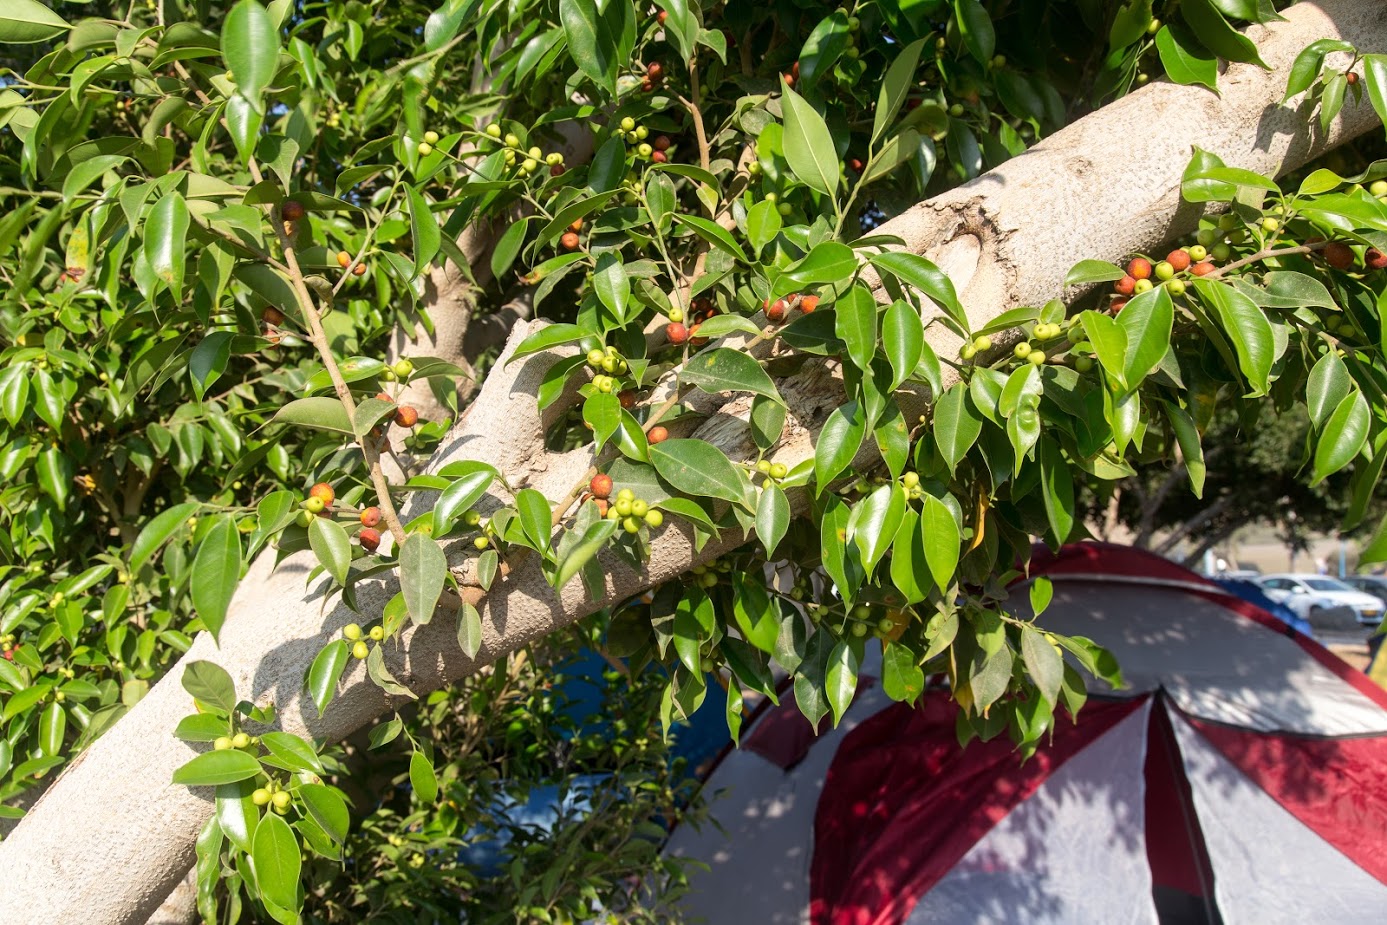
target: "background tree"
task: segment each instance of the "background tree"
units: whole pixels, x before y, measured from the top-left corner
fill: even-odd
[[[665,5],[657,17],[624,4],[290,9],[244,2],[227,11],[158,9],[68,26],[40,7],[10,3],[6,39],[65,41],[33,61],[2,102],[14,139],[13,289],[13,363],[34,363],[3,382],[13,473],[33,471],[11,510],[11,536],[66,536],[69,482],[95,493],[98,475],[77,470],[100,413],[149,442],[149,471],[131,478],[130,448],[112,450],[109,469],[145,493],[126,516],[142,524],[106,554],[109,571],[27,571],[4,618],[19,643],[4,713],[16,790],[58,765],[69,748],[68,661],[97,674],[80,693],[115,716],[162,667],[154,648],[204,626],[182,669],[137,702],[0,848],[21,885],[3,900],[21,916],[139,921],[181,876],[200,828],[198,883],[204,911],[225,897],[286,921],[318,880],[302,877],[299,848],[332,859],[345,828],[323,744],[564,625],[697,567],[700,581],[665,586],[645,611],[606,626],[656,698],[660,726],[692,711],[722,682],[734,733],[744,690],[768,689],[772,662],[793,674],[799,707],[817,721],[848,702],[864,636],[888,637],[888,689],[911,700],[928,669],[951,672],[969,735],[1010,734],[1034,748],[1059,707],[1077,712],[1082,686],[1053,643],[1099,674],[1112,671],[1093,646],[1045,636],[1001,590],[998,563],[1026,555],[1031,533],[1063,541],[1073,526],[1072,477],[1121,475],[1125,450],[1173,440],[1198,451],[1179,375],[1196,359],[1222,402],[1276,390],[1313,406],[1319,476],[1344,468],[1370,441],[1381,396],[1372,253],[1387,222],[1362,177],[1323,176],[1284,199],[1268,178],[1369,127],[1384,101],[1379,60],[1352,52],[1380,46],[1387,15],[1345,3],[1304,4],[1252,44],[1207,0],[1186,1],[1172,25],[1154,24],[1151,5],[933,3],[821,12]],[[1075,260],[1124,256],[1196,227],[1199,208],[1176,208],[1236,202],[1232,225],[1201,224],[1230,249],[1211,278],[1152,288],[1121,311],[1066,314],[1062,287],[1119,279],[1122,269]],[[881,228],[899,237],[857,237],[880,213],[971,177],[1135,82],[1158,57],[1182,83],[1212,83],[1218,56],[1254,63],[1260,53],[1273,70],[1235,69],[1215,121],[1192,123],[1206,91],[1163,84],[1110,105],[1049,146]],[[542,308],[559,324],[521,324],[455,427],[456,380],[488,369],[488,354],[464,355],[474,316],[519,317]],[[138,676],[128,679],[121,571],[166,593],[169,621],[133,642]],[[239,414],[268,431],[242,430],[227,483],[186,485],[153,476],[154,463],[198,479],[209,439]],[[62,841],[89,844],[84,863],[126,878],[93,897],[81,877],[52,878]],[[434,803],[439,772],[426,736],[411,734],[408,776],[421,803]],[[421,327],[445,355],[380,359],[380,337]],[[574,915],[518,880],[517,918]],[[799,567],[795,587],[764,587],[763,559],[780,554]],[[1366,450],[1353,489],[1370,497],[1382,457]],[[107,369],[68,346],[80,337],[111,353]],[[605,497],[594,463],[640,498]],[[1275,109],[1289,74],[1306,105]],[[1142,131],[1175,119],[1190,131],[1178,140]],[[174,402],[167,418],[143,416],[153,394]],[[1353,335],[1326,335],[1338,312],[1351,313]],[[1275,18],[1264,5],[1227,4],[1254,20]],[[398,58],[400,36],[423,37],[412,57]],[[113,515],[81,509],[96,534]],[[1186,170],[1191,141],[1226,158],[1202,155]],[[196,757],[174,734],[213,745]],[[1290,65],[1311,37],[1328,43]],[[148,784],[179,773],[151,802]]]

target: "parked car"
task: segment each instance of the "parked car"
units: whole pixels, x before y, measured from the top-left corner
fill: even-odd
[[[1311,638],[1315,638],[1312,626],[1309,622],[1286,605],[1268,597],[1266,592],[1256,581],[1241,577],[1229,578],[1221,576],[1213,580],[1220,586],[1231,594],[1263,609],[1295,630]]]
[[[1335,578],[1313,575],[1280,574],[1263,576],[1257,581],[1270,599],[1284,604],[1299,615],[1308,618],[1319,611],[1342,607],[1351,609],[1360,625],[1375,626],[1381,621],[1386,605],[1380,597],[1357,589]]]
[[[1375,596],[1387,602],[1387,575],[1354,575],[1346,577],[1343,581],[1356,589]]]

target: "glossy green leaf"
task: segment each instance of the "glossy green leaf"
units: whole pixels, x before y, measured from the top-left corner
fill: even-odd
[[[1174,317],[1174,306],[1166,287],[1160,286],[1132,298],[1117,316],[1117,323],[1125,331],[1126,349],[1122,378],[1129,388],[1136,388],[1145,377],[1158,366],[1169,349]]]
[[[1120,279],[1125,275],[1125,271],[1120,267],[1107,261],[1089,259],[1081,261],[1073,266],[1065,276],[1064,286],[1074,286],[1113,281]]]
[[[994,28],[990,16],[979,0],[953,0],[953,4],[957,23],[965,45],[976,60],[985,65],[989,64],[994,54],[996,40]]]
[[[194,758],[175,771],[171,782],[189,786],[213,786],[232,783],[250,778],[261,772],[260,762],[248,753],[234,749],[206,752]]]
[[[880,140],[891,124],[915,83],[920,54],[926,40],[922,38],[911,43],[901,50],[888,68],[881,84],[874,114],[871,140],[873,144]]]
[[[310,547],[320,563],[339,585],[346,586],[352,556],[350,540],[344,528],[333,519],[325,517],[314,517],[308,528],[308,534]]]
[[[1343,398],[1326,421],[1316,443],[1313,464],[1313,484],[1317,484],[1329,475],[1343,468],[1358,454],[1367,439],[1371,422],[1371,414],[1368,404],[1361,391],[1354,390]]]
[[[578,542],[566,549],[557,566],[553,583],[554,589],[561,589],[590,561],[601,551],[618,528],[617,521],[604,519],[589,525]]]
[[[891,643],[884,646],[882,661],[882,678],[883,690],[893,701],[909,703],[914,703],[923,692],[925,679],[914,652],[901,643]]]
[[[775,551],[787,531],[791,514],[789,502],[783,490],[776,485],[767,485],[762,490],[759,496],[755,522],[757,535],[762,543],[768,558],[773,557]]]
[[[796,177],[812,189],[831,197],[836,194],[840,177],[840,168],[832,137],[824,118],[801,96],[784,83],[782,78],[781,88],[784,117],[784,132],[783,141],[785,158]]]
[[[241,576],[242,562],[242,548],[236,520],[231,514],[217,515],[215,523],[199,543],[191,574],[190,593],[195,612],[216,639],[224,622],[229,606]]]
[[[28,44],[47,41],[72,28],[63,18],[46,6],[34,0],[6,0],[0,7],[0,44]]]
[[[969,322],[952,282],[946,274],[931,262],[921,256],[904,251],[889,251],[871,255],[871,262],[879,269],[890,273],[903,283],[916,289],[934,303],[953,322],[960,336],[969,334]]]
[[[145,222],[143,246],[145,256],[151,270],[159,280],[169,286],[176,298],[181,298],[185,265],[185,251],[190,220],[186,202],[178,192],[167,192],[151,209]]]
[[[1177,83],[1187,85],[1202,85],[1213,91],[1217,83],[1217,57],[1206,50],[1182,23],[1171,23],[1162,27],[1156,37],[1156,45],[1161,62],[1170,78]]]
[[[951,474],[979,437],[982,427],[982,418],[971,397],[966,383],[955,383],[939,399],[934,408],[933,427],[934,436],[940,452]]]
[[[483,497],[496,477],[495,469],[482,463],[461,474],[438,496],[433,512],[434,536],[441,537],[451,532],[456,521]]]
[[[222,26],[221,45],[223,56],[240,92],[258,108],[260,97],[273,79],[277,68],[280,46],[278,32],[268,12],[257,0],[241,0],[227,14]]]
[[[273,419],[275,423],[306,427],[355,436],[352,425],[340,401],[335,397],[318,396],[314,397],[297,399],[286,404],[277,411]]]
[[[631,284],[619,256],[611,251],[599,256],[593,275],[593,286],[599,298],[619,321],[625,321],[628,302],[631,294]]]
[[[961,536],[958,525],[950,509],[939,499],[927,494],[924,498],[919,518],[920,533],[923,543],[925,562],[936,587],[944,592],[949,586],[955,573],[960,555]]]
[[[301,867],[301,857],[298,841],[288,823],[272,812],[262,818],[256,829],[251,857],[254,863],[257,884],[262,895],[277,906],[288,909],[296,908]]]
[[[846,641],[839,641],[829,654],[825,676],[825,689],[828,701],[833,713],[833,719],[835,728],[851,705],[857,688],[857,676],[859,662],[856,654]]]
[[[865,285],[856,284],[835,304],[835,334],[845,343],[848,356],[859,370],[868,370],[877,348],[877,304],[870,291]]]
[[[1259,55],[1254,42],[1233,28],[1209,0],[1182,0],[1178,11],[1200,42],[1213,53],[1230,61],[1255,64],[1266,68]]]
[[[406,538],[399,555],[399,570],[401,590],[404,596],[409,614],[415,623],[422,625],[430,621],[444,586],[447,574],[447,560],[439,544],[429,536],[417,533]]]
[[[904,489],[895,482],[879,486],[866,498],[854,505],[852,515],[848,522],[847,535],[848,541],[856,545],[860,553],[861,562],[869,574],[873,572],[877,564],[890,548],[906,512],[907,502]]]
[[[253,850],[253,837],[259,821],[261,812],[251,798],[255,788],[255,782],[253,778],[220,785],[215,790],[215,821],[227,839],[240,850],[248,852]]]
[[[815,443],[815,495],[820,495],[837,476],[852,463],[865,438],[867,426],[865,413],[858,403],[850,401],[834,409],[826,421]]]
[[[726,392],[749,392],[777,402],[784,403],[772,380],[758,360],[745,352],[728,348],[716,348],[704,351],[691,358],[679,374],[680,383],[695,386],[711,394]]]
[[[314,820],[333,841],[343,845],[350,826],[350,815],[345,800],[334,788],[319,784],[304,783],[299,786],[298,795]]]
[[[651,460],[660,476],[682,493],[695,497],[713,497],[730,501],[749,508],[747,500],[748,481],[743,471],[734,466],[722,451],[706,441],[695,439],[670,439],[650,447]]]
[[[1254,396],[1264,395],[1269,388],[1269,377],[1275,357],[1275,342],[1271,326],[1263,310],[1244,294],[1228,285],[1215,281],[1196,280],[1194,286],[1202,300],[1214,310],[1222,328],[1235,348],[1240,369],[1252,390]]]
[[[441,247],[441,230],[432,212],[427,199],[413,185],[405,185],[406,198],[409,206],[411,233],[414,253],[414,270],[416,275],[420,274],[428,267]]]
[[[1021,631],[1021,655],[1027,671],[1042,696],[1053,707],[1057,702],[1063,674],[1063,660],[1058,648],[1050,643],[1042,633],[1029,627],[1023,627]]]
[[[337,686],[348,663],[350,651],[348,643],[344,639],[338,638],[327,643],[314,658],[307,677],[307,687],[320,716],[324,713],[329,703],[335,695]]]
[[[916,309],[903,301],[896,301],[885,312],[882,329],[882,343],[893,371],[891,390],[895,389],[914,373],[923,355],[924,341],[923,325]]]
[[[187,502],[169,508],[157,515],[146,523],[130,548],[129,568],[131,573],[137,573],[168,540],[181,530],[186,529],[187,522],[202,506],[195,502]]]

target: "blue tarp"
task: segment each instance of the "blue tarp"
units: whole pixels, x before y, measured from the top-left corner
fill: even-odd
[[[1298,616],[1290,608],[1267,597],[1262,588],[1254,582],[1245,579],[1229,578],[1214,578],[1215,582],[1228,592],[1265,610],[1299,632],[1313,639],[1314,637],[1310,624],[1303,618]]]

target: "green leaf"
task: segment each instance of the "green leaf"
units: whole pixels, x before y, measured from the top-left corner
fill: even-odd
[[[248,779],[260,773],[261,767],[260,762],[250,754],[235,749],[206,752],[197,756],[175,771],[171,782],[191,786],[214,786]]]
[[[849,280],[858,269],[857,254],[848,246],[836,241],[825,241],[814,246],[806,256],[786,269],[776,283],[775,292],[777,296],[788,294],[802,288],[815,285],[837,285]]]
[[[218,786],[215,792],[215,819],[222,832],[238,849],[248,852],[253,849],[253,837],[260,818],[260,809],[254,803],[251,796],[255,788],[255,780],[248,779]]]
[[[525,241],[531,217],[524,217],[510,225],[498,240],[492,253],[490,264],[493,275],[497,280],[502,280],[518,255]]]
[[[72,28],[70,24],[46,6],[34,0],[5,0],[0,7],[0,44],[30,44],[49,40]]]
[[[560,590],[601,550],[616,531],[618,525],[616,521],[604,519],[589,525],[578,542],[567,549],[557,567],[553,584],[555,590]]]
[[[440,495],[435,504],[433,513],[434,537],[442,537],[451,532],[456,520],[482,498],[497,476],[496,470],[491,466],[481,463],[475,463],[466,470],[449,472],[447,468],[440,474],[458,476]]]
[[[956,293],[954,285],[947,275],[930,261],[918,255],[904,251],[890,251],[885,253],[873,254],[870,259],[874,266],[891,274],[903,283],[916,289],[927,297],[953,321],[957,331],[962,337],[969,334],[969,321]]]
[[[1328,350],[1313,367],[1308,377],[1306,389],[1306,405],[1311,420],[1317,430],[1322,428],[1331,415],[1349,393],[1352,386],[1352,379],[1343,361],[1335,350]]]
[[[918,313],[913,306],[898,300],[887,309],[883,320],[882,339],[884,348],[893,371],[891,390],[893,391],[914,373],[923,355],[924,343],[924,328]]]
[[[977,61],[985,65],[989,64],[993,56],[995,48],[995,32],[990,16],[979,0],[954,0],[954,9],[958,26],[966,47]]]
[[[783,432],[786,418],[786,408],[782,403],[759,396],[753,400],[749,419],[753,440],[758,448],[763,452],[770,450],[779,440]]]
[[[1359,560],[1360,566],[1364,564],[1379,563],[1387,560],[1387,516],[1384,516],[1370,539],[1366,541],[1359,554]]]
[[[1169,349],[1174,317],[1174,307],[1166,287],[1160,286],[1132,298],[1117,316],[1117,322],[1125,331],[1127,347],[1122,376],[1128,388],[1136,388],[1147,375],[1158,366]]]
[[[327,643],[315,657],[310,667],[307,680],[307,687],[320,716],[324,713],[328,705],[336,692],[337,685],[348,663],[350,649],[345,639],[337,638]]]
[[[682,384],[693,385],[708,393],[716,395],[721,392],[749,392],[783,404],[783,400],[770,377],[757,359],[742,351],[728,348],[716,348],[702,352],[691,358],[680,372],[679,377]]]
[[[1039,444],[1039,460],[1041,468],[1041,488],[1046,515],[1057,544],[1066,542],[1073,530],[1076,515],[1074,494],[1073,471],[1062,455],[1058,443],[1046,437]]]
[[[967,384],[960,382],[950,387],[939,399],[934,408],[933,426],[934,438],[951,475],[955,472],[959,463],[979,437],[982,427],[982,419],[969,394]]]
[[[480,650],[483,640],[483,630],[480,614],[476,607],[470,603],[463,601],[459,610],[457,635],[460,648],[466,657],[474,658]]]
[[[185,262],[185,250],[190,219],[185,200],[176,192],[167,192],[151,209],[145,222],[143,246],[145,256],[151,270],[157,278],[169,286],[176,299],[181,299]]]
[[[411,233],[414,255],[414,268],[416,276],[429,266],[441,245],[441,230],[431,210],[427,200],[413,185],[405,185],[405,192],[409,206]]]
[[[722,451],[706,441],[695,439],[670,439],[650,447],[651,460],[660,476],[684,494],[695,497],[714,497],[730,501],[750,509],[747,497],[749,483],[743,471],[732,464]]]
[[[1193,156],[1182,175],[1181,194],[1187,202],[1230,202],[1236,195],[1236,187],[1228,183],[1200,177],[1205,170],[1211,167],[1224,165],[1222,160],[1210,152],[1195,147]]]
[[[937,588],[942,592],[947,590],[953,578],[960,555],[961,536],[958,525],[948,506],[932,495],[925,494],[919,521],[926,565]]]
[[[850,707],[856,692],[859,663],[856,654],[846,641],[839,641],[828,656],[825,686],[828,701],[833,712],[835,729],[846,710]]]
[[[675,221],[692,229],[704,240],[742,262],[747,262],[747,256],[729,232],[716,223],[695,215],[676,213],[672,216]]]
[[[767,654],[773,654],[780,634],[781,609],[767,590],[765,583],[754,576],[747,576],[735,585],[733,616],[742,635],[749,643]]]
[[[352,425],[340,401],[335,397],[320,396],[293,400],[280,408],[273,417],[272,422],[297,426],[306,427],[355,436]]]
[[[422,803],[431,804],[436,801],[438,793],[438,782],[433,766],[426,756],[420,751],[414,750],[411,755],[409,767],[409,774],[411,785]]]
[[[233,337],[230,331],[214,331],[207,334],[190,355],[188,361],[188,369],[192,380],[194,393],[197,399],[201,402],[207,390],[223,373],[229,359]]]
[[[1164,402],[1167,414],[1177,439],[1193,492],[1197,498],[1201,499],[1206,475],[1206,467],[1199,433],[1194,419],[1188,412],[1169,402]]]
[[[0,372],[0,411],[13,428],[17,425],[27,409],[28,399],[30,389],[27,369],[20,365],[11,365]]]
[[[1053,598],[1053,583],[1048,577],[1039,576],[1031,584],[1028,595],[1031,609],[1033,616],[1038,617],[1042,615],[1049,606]]]
[[[62,450],[55,447],[48,447],[39,454],[36,463],[38,481],[44,492],[53,498],[60,510],[65,510],[71,482],[75,474],[72,461]]]
[[[1180,14],[1203,45],[1219,57],[1232,61],[1244,63],[1254,63],[1263,68],[1267,67],[1260,57],[1255,44],[1232,27],[1208,0],[1183,0],[1179,8]]]
[[[593,275],[593,286],[600,300],[612,313],[619,322],[624,322],[631,291],[630,281],[619,256],[613,252],[606,252],[598,258]]]
[[[1089,259],[1081,261],[1073,266],[1068,273],[1064,281],[1064,286],[1074,286],[1113,281],[1120,279],[1126,274],[1121,267],[1106,261]]]
[[[877,347],[877,305],[870,290],[860,283],[854,285],[835,306],[835,334],[845,343],[848,356],[859,370],[869,370]]]
[[[255,0],[241,0],[227,14],[222,26],[221,45],[223,57],[235,80],[239,92],[259,110],[260,98],[275,76],[280,48],[278,32],[268,12]]]
[[[919,517],[913,508],[907,508],[893,541],[890,568],[891,582],[904,596],[908,603],[914,604],[925,600],[931,585],[919,580],[928,573],[918,522]]]
[[[1353,51],[1353,46],[1343,41],[1331,39],[1321,39],[1311,43],[1300,52],[1294,61],[1282,101],[1284,103],[1293,96],[1310,88],[1321,73],[1325,57],[1328,53],[1336,51]]]
[[[189,714],[180,720],[174,732],[175,737],[183,741],[192,742],[211,742],[220,737],[229,735],[229,723],[225,717],[212,713]]]
[[[274,758],[290,769],[297,771],[312,771],[320,774],[325,773],[317,754],[310,745],[298,736],[280,731],[265,732],[261,737],[261,742]]]
[[[782,76],[781,88],[784,119],[783,145],[785,157],[791,170],[799,180],[811,188],[829,197],[836,196],[840,174],[839,164],[833,140],[824,118],[805,100],[785,83]]]
[[[1254,397],[1266,394],[1269,388],[1270,371],[1275,359],[1275,342],[1271,326],[1262,309],[1241,292],[1217,281],[1196,280],[1193,285],[1203,301],[1214,309],[1221,326],[1236,350],[1240,369],[1247,380]]]
[[[782,220],[776,203],[762,199],[748,210],[746,223],[747,229],[747,237],[757,255],[776,238],[782,227]]]
[[[867,426],[865,413],[857,402],[849,401],[834,410],[827,419],[816,441],[814,467],[816,497],[821,495],[834,478],[851,464],[865,439]]]
[[[1379,54],[1369,54],[1363,56],[1362,60],[1368,97],[1379,118],[1387,123],[1387,55]]]
[[[350,540],[344,528],[331,518],[315,516],[309,525],[308,534],[310,547],[321,564],[340,586],[346,586],[352,556]]]
[[[1343,468],[1358,454],[1367,438],[1371,421],[1371,414],[1368,404],[1361,391],[1355,390],[1343,398],[1325,423],[1315,447],[1312,484],[1317,484],[1329,475]]]
[[[301,859],[299,844],[289,824],[273,813],[267,813],[261,820],[256,829],[251,857],[254,864],[256,880],[260,892],[269,902],[286,909],[297,909]]]
[[[1095,311],[1085,311],[1080,318],[1086,337],[1093,346],[1100,363],[1106,371],[1114,376],[1125,392],[1128,384],[1125,380],[1127,345],[1127,331],[1117,320]]]
[[[551,525],[552,511],[549,502],[542,493],[534,489],[523,489],[517,493],[515,501],[522,529],[525,535],[536,549],[542,552],[549,548],[552,529]]]
[[[299,785],[298,794],[311,816],[329,837],[339,844],[344,844],[350,826],[350,815],[346,803],[340,794],[333,788],[319,784],[304,783]]]
[[[903,644],[897,643],[885,644],[882,659],[882,678],[883,690],[893,701],[909,703],[914,703],[923,691],[925,678],[914,652]]]
[[[584,422],[591,427],[595,448],[601,449],[620,426],[622,410],[619,396],[612,392],[594,392],[583,402],[582,413]]]
[[[906,512],[907,502],[904,488],[893,482],[878,486],[868,497],[854,505],[847,529],[847,539],[858,547],[864,567],[870,575],[880,560],[890,548]]]
[[[217,515],[215,523],[199,544],[190,579],[190,593],[195,612],[216,640],[225,620],[228,608],[240,579],[242,566],[242,549],[236,519],[230,514]]]
[[[559,0],[559,16],[565,32],[569,53],[580,70],[610,95],[615,95],[617,71],[624,64],[619,58],[618,42],[620,37],[621,12],[619,8],[631,6],[624,0],[608,0],[606,11],[599,11],[595,0]]]
[[[889,127],[914,85],[921,51],[926,40],[921,38],[906,46],[897,56],[887,70],[880,88],[874,116],[871,140],[873,144],[879,141]]]
[[[1199,171],[1189,179],[1200,180],[1211,180],[1237,187],[1242,187],[1272,192],[1279,192],[1279,186],[1268,178],[1260,174],[1245,169],[1220,166],[1212,166]]]
[[[1162,27],[1156,37],[1156,45],[1161,62],[1170,78],[1177,83],[1185,85],[1202,85],[1213,91],[1217,84],[1217,58],[1202,47],[1182,23],[1172,23]]]
[[[130,548],[129,571],[136,574],[166,542],[176,533],[186,528],[186,521],[199,510],[201,505],[195,502],[187,502],[167,509],[147,522]]]
[[[44,756],[56,756],[61,755],[67,720],[65,711],[60,703],[50,702],[40,715],[38,727],[38,744],[40,754]]]
[[[756,533],[765,548],[767,557],[771,558],[787,530],[790,518],[790,506],[784,491],[776,485],[767,485],[760,493],[756,515]]]
[[[1026,668],[1042,697],[1053,708],[1057,701],[1062,681],[1064,664],[1058,648],[1050,643],[1043,634],[1027,626],[1021,629],[1021,655]]]
[[[819,21],[806,39],[798,58],[801,86],[811,85],[816,78],[830,72],[834,64],[848,46],[850,33],[847,12],[841,9],[833,12]]]
[[[399,553],[399,571],[401,588],[409,613],[416,624],[423,625],[430,621],[444,586],[447,574],[447,562],[445,554],[437,542],[429,536],[417,533],[408,536]]]
[[[383,647],[378,645],[371,648],[366,661],[368,675],[385,693],[417,699],[417,695],[403,685],[398,682],[385,666],[384,661]]]

